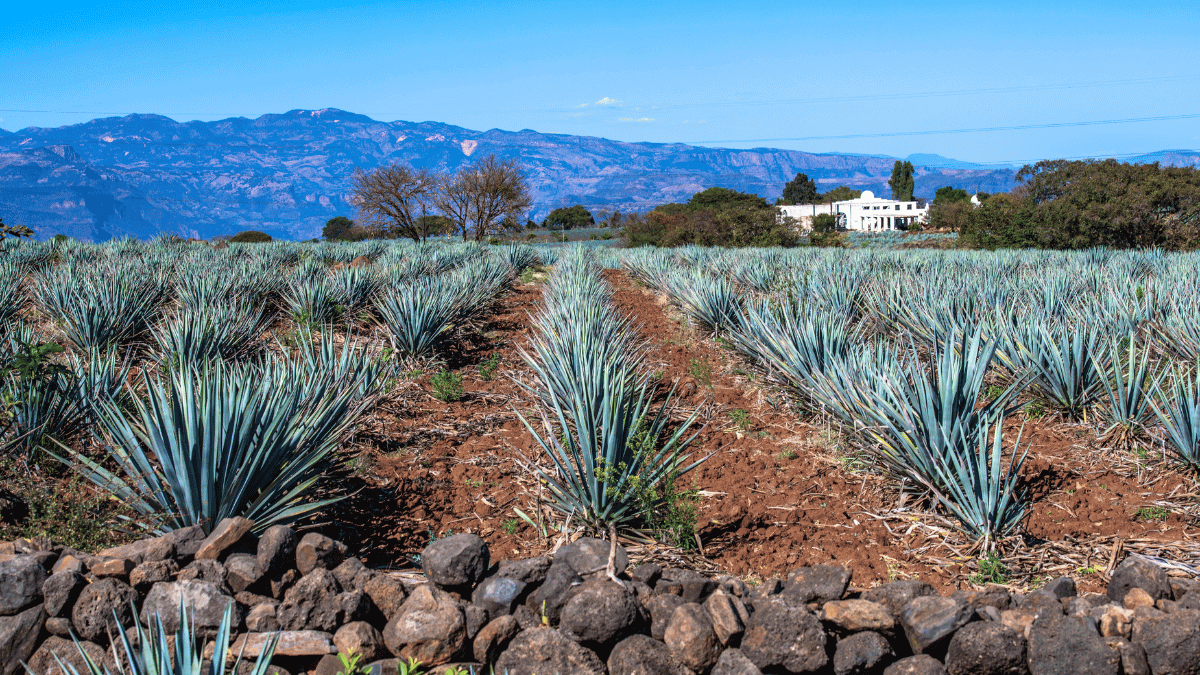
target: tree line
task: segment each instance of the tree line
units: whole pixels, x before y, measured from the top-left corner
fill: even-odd
[[[477,242],[500,234],[522,230],[522,217],[533,204],[526,174],[516,160],[502,160],[493,153],[455,171],[437,173],[396,162],[367,171],[359,168],[351,176],[351,201],[356,211],[355,221],[341,215],[328,221],[323,231],[325,239],[354,240],[373,238],[409,238],[419,242],[436,235],[459,233],[464,241],[472,236]]]

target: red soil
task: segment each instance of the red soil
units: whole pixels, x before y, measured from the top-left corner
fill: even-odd
[[[963,570],[948,549],[913,552],[929,542],[899,518],[889,520],[894,536],[877,516],[897,506],[896,487],[857,464],[828,429],[799,420],[779,391],[760,386],[745,364],[713,343],[699,338],[666,305],[665,299],[634,285],[622,271],[605,272],[620,310],[634,317],[648,343],[649,361],[665,385],[677,383],[678,404],[689,411],[699,406],[707,423],[690,452],[710,458],[682,480],[702,491],[698,532],[706,558],[730,573],[753,577],[781,576],[801,565],[832,562],[852,568],[855,586],[868,587],[895,578],[920,578],[946,590],[963,582]],[[329,532],[363,551],[371,564],[404,566],[435,536],[470,531],[485,537],[496,560],[543,553],[552,544],[514,514],[514,506],[535,515],[536,482],[517,462],[538,457],[535,443],[513,410],[527,410],[527,395],[511,380],[528,372],[516,349],[527,344],[530,320],[541,298],[541,285],[518,285],[481,332],[481,341],[449,356],[449,366],[463,376],[467,397],[458,403],[445,404],[428,393],[428,373],[411,385],[409,393],[383,405],[358,438],[359,467],[347,477],[357,492],[339,508]],[[1188,492],[1189,480],[1161,467],[1139,477],[1095,466],[1095,432],[1082,426],[1030,420],[1024,434],[1032,449],[1023,472],[1035,501],[1024,528],[1032,538],[1060,541],[1108,534],[1179,542],[1195,533],[1177,512],[1158,522],[1140,522],[1134,512],[1168,495]],[[502,356],[501,372],[488,382],[479,377],[479,365],[495,351]],[[1104,584],[1099,574],[1078,574],[1081,590],[1096,590]],[[711,370],[711,387],[694,377],[706,362]],[[1108,561],[1097,557],[1087,564],[1103,569]]]

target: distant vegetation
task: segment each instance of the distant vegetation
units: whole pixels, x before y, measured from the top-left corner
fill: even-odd
[[[785,185],[782,197],[776,201],[776,205],[792,205],[830,203],[855,199],[861,196],[862,191],[853,189],[846,186],[840,186],[824,193],[819,193],[815,182],[806,173],[799,173]]]
[[[624,234],[629,246],[664,246],[668,247],[688,245],[739,247],[795,246],[800,242],[791,219],[780,220],[776,209],[759,196],[718,187],[714,187],[695,194],[685,204],[673,203],[660,206],[646,214],[629,214],[624,219]]]
[[[542,227],[550,229],[575,229],[593,227],[596,222],[591,212],[583,206],[577,204],[570,207],[558,208],[551,212],[543,222]]]
[[[249,230],[237,234],[229,238],[229,243],[268,243],[273,240],[271,236],[261,231]]]

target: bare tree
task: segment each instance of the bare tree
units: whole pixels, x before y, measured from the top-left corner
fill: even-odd
[[[361,224],[389,235],[409,237],[419,242],[431,235],[438,233],[438,219],[426,217],[428,207],[434,200],[438,185],[438,178],[424,169],[418,170],[403,164],[393,163],[368,171],[357,169],[351,177],[354,200]]]
[[[518,231],[524,215],[533,203],[524,171],[515,160],[500,160],[493,154],[482,158],[473,164],[459,170],[455,175],[443,175],[435,202],[438,209],[454,221],[465,241],[469,232],[473,232],[477,242],[492,234],[508,231]]]

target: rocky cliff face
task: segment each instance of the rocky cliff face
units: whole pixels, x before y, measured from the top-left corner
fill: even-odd
[[[436,170],[453,170],[489,152],[519,159],[528,169],[536,204],[532,217],[539,218],[558,206],[581,203],[594,209],[644,210],[719,185],[775,198],[798,171],[807,172],[824,190],[843,184],[884,194],[894,158],[824,154],[763,148],[738,150],[672,144],[628,143],[598,138],[519,131],[475,131],[441,123],[382,122],[340,110],[328,109],[184,124],[158,115],[134,115],[51,129],[30,128],[0,135],[0,213],[9,221],[28,225],[44,236],[60,233],[96,240],[128,234],[144,238],[163,231],[206,237],[253,228],[291,239],[316,237],[325,221],[336,215],[352,215],[346,199],[351,171],[397,160]],[[930,196],[943,184],[992,192],[1011,189],[1013,171],[918,167],[917,194]]]

